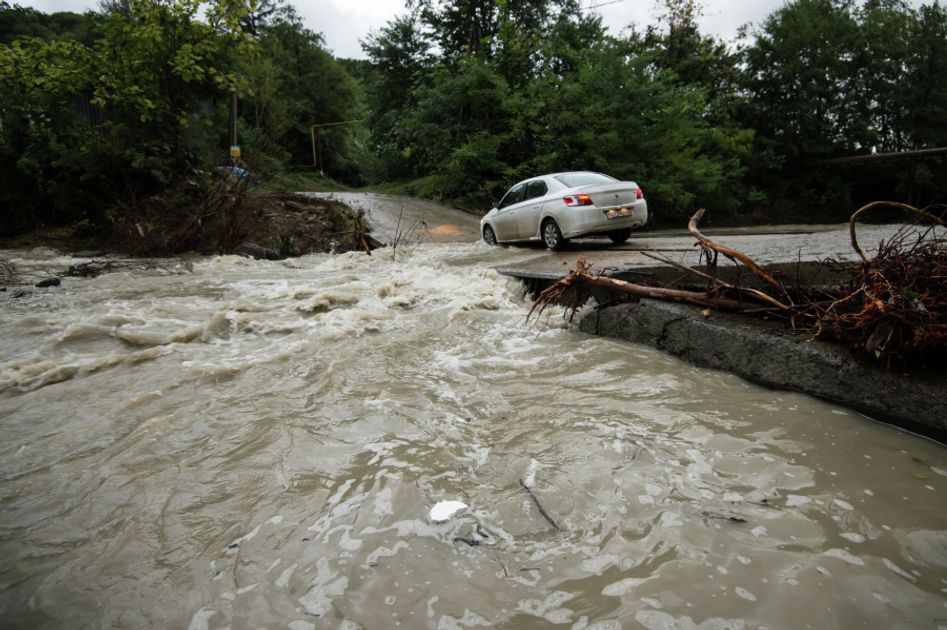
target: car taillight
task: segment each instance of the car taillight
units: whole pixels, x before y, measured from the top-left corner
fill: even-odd
[[[636,199],[639,200],[644,198],[643,191],[640,187],[636,190]]]
[[[588,194],[579,194],[577,195],[570,195],[563,198],[563,200],[566,206],[584,206],[593,205],[593,202]]]

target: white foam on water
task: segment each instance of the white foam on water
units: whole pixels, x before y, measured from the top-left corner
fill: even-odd
[[[495,625],[486,618],[466,608],[461,617],[457,618],[447,614],[441,615],[437,623],[438,630],[461,630],[465,628],[478,627],[476,626],[489,627]]]
[[[298,562],[293,564],[283,571],[274,583],[277,588],[284,588],[288,587],[291,578],[293,574],[298,567]]]
[[[190,621],[187,630],[208,630],[210,618],[217,614],[217,610],[206,608],[202,608],[195,612]]]
[[[886,567],[898,575],[907,579],[912,582],[916,581],[916,577],[901,568],[893,562],[886,558],[881,558]]]
[[[648,610],[642,610],[635,613],[635,620],[642,626],[648,630],[747,630],[747,621],[740,619],[733,619],[711,618],[705,620],[699,624],[695,623],[691,617],[675,617],[668,613],[662,611]]]
[[[832,503],[833,505],[842,509],[848,511],[854,510],[854,506],[847,502],[840,499],[833,499]]]
[[[757,601],[757,597],[752,593],[746,589],[742,587],[735,587],[734,591],[736,595],[743,599],[753,602]]]
[[[676,512],[665,511],[661,515],[659,524],[664,527],[682,527],[684,523],[681,515]]]
[[[618,565],[620,558],[613,554],[606,553],[584,559],[580,564],[581,570],[587,573],[597,575],[601,574],[607,567]]]
[[[522,478],[523,484],[528,488],[534,488],[537,473],[541,468],[540,462],[534,459],[530,459],[528,466]]]
[[[256,537],[256,536],[262,528],[262,524],[255,527],[252,531],[245,535],[241,537],[234,540],[228,547],[238,546],[251,540]]]
[[[517,603],[516,610],[533,616],[543,618],[553,624],[564,624],[570,622],[574,613],[562,605],[574,598],[574,594],[561,591],[553,591],[544,600],[532,599],[522,599]]]
[[[626,578],[610,584],[604,587],[601,591],[603,595],[613,597],[622,597],[639,586],[658,576],[650,576],[646,578]]]
[[[787,495],[786,506],[789,507],[797,507],[810,504],[813,500],[809,497],[798,495],[791,495]]]
[[[824,551],[823,555],[839,559],[856,566],[864,566],[865,562],[860,558],[843,549],[834,548]]]

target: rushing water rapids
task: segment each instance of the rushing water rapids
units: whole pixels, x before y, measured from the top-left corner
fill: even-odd
[[[264,262],[222,256],[179,267],[125,271],[88,279],[68,278],[57,288],[2,301],[0,374],[0,613],[4,627],[337,628],[565,627],[570,628],[935,628],[947,625],[947,450],[808,396],[762,389],[725,373],[698,369],[646,348],[585,336],[567,329],[557,317],[526,325],[528,302],[515,282],[496,275],[489,267],[536,253],[446,243],[392,251]],[[443,500],[468,505],[442,523],[431,519],[431,508]]]

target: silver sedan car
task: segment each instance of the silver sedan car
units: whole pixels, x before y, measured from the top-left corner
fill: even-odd
[[[618,180],[607,175],[585,171],[577,171],[538,176],[516,183],[483,218],[480,223],[481,235],[488,244],[536,240],[542,240],[550,250],[559,250],[572,238],[588,236],[608,236],[615,244],[628,240],[632,230],[645,224],[648,218],[647,204],[642,190],[635,182]]]

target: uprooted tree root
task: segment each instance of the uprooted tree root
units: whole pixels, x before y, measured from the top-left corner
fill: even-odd
[[[864,207],[851,216],[850,227],[852,245],[863,261],[857,265],[828,261],[823,263],[850,277],[840,287],[830,290],[798,285],[789,287],[738,250],[712,241],[700,233],[697,226],[705,211],[701,209],[690,219],[688,228],[700,247],[707,264],[706,272],[690,268],[658,254],[649,254],[652,258],[681,269],[707,283],[705,291],[688,291],[632,283],[592,273],[589,264],[581,257],[568,276],[544,290],[534,302],[526,320],[553,304],[565,307],[570,322],[596,287],[637,297],[688,303],[715,310],[780,318],[794,329],[808,330],[816,337],[836,341],[854,350],[867,353],[887,367],[942,360],[947,349],[947,238],[937,228],[947,227],[947,222],[929,212],[894,202],[875,202]],[[918,215],[923,227],[905,226],[886,242],[880,242],[875,258],[867,259],[858,244],[856,224],[864,213],[887,204]],[[717,262],[720,254],[744,267],[761,281],[761,289],[727,283],[717,277]]]
[[[813,330],[820,337],[836,340],[849,347],[866,351],[888,367],[943,358],[942,354],[947,347],[947,239],[936,227],[947,227],[947,222],[929,213],[897,204],[901,207],[919,215],[928,225],[921,231],[912,233],[903,228],[886,242],[880,242],[875,258],[867,259],[858,246],[855,227],[857,218],[877,204],[871,204],[854,214],[850,222],[853,247],[863,260],[861,264],[847,269],[851,279],[839,289],[836,299],[826,307],[815,306]]]

